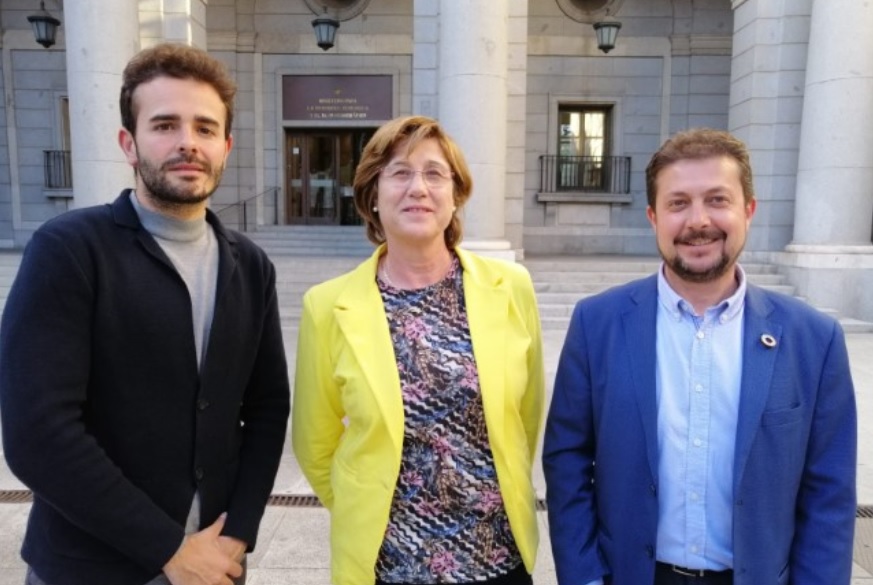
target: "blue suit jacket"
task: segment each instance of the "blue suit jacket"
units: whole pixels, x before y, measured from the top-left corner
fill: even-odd
[[[838,323],[799,301],[749,285],[745,301],[742,375],[733,481],[734,499],[733,538],[735,585],[803,584],[848,584],[850,580],[854,526],[857,423],[854,395],[844,337]],[[580,301],[575,309],[561,356],[545,434],[543,455],[552,548],[560,585],[584,584],[601,577],[613,585],[637,585],[653,583],[658,512],[658,462],[655,343],[657,279],[655,275]],[[764,333],[776,338],[776,347],[769,348],[760,341]]]

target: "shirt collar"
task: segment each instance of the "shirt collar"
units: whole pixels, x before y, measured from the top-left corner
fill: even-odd
[[[743,269],[738,263],[735,267],[735,275],[739,285],[731,296],[712,307],[707,308],[705,313],[718,318],[723,323],[736,317],[742,312],[747,286],[747,279]],[[659,302],[670,315],[677,320],[681,320],[683,316],[695,317],[691,304],[677,293],[669,284],[664,274],[665,265],[662,261],[658,271],[657,286]]]

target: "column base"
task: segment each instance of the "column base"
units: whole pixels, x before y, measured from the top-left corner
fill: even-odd
[[[509,241],[505,240],[478,240],[464,239],[461,243],[461,247],[469,251],[485,256],[503,259],[513,262],[516,262],[518,258],[516,251],[512,249]]]
[[[777,263],[797,290],[797,294],[805,298],[814,306],[837,310],[838,316],[873,321],[873,297],[870,293],[873,288],[873,245],[819,245],[789,244],[783,252],[775,254]]]

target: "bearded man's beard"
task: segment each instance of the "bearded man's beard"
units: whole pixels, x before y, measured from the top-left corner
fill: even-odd
[[[701,283],[709,282],[719,279],[732,269],[733,265],[738,258],[742,250],[742,246],[733,257],[729,256],[727,250],[723,249],[721,256],[718,261],[707,268],[701,269],[690,266],[681,256],[678,251],[674,252],[673,256],[669,257],[659,248],[660,253],[667,266],[681,279],[688,282]],[[710,229],[692,231],[674,240],[674,251],[684,244],[690,244],[697,240],[726,240],[726,234],[720,230]]]
[[[159,202],[173,206],[184,206],[198,204],[208,199],[214,192],[220,183],[224,168],[223,164],[215,169],[206,161],[197,160],[196,156],[179,156],[164,163],[159,166],[146,159],[140,158],[137,165],[138,172],[143,183],[152,197]],[[200,181],[188,183],[174,184],[168,178],[169,168],[175,165],[193,163],[200,165],[209,178],[200,189]]]

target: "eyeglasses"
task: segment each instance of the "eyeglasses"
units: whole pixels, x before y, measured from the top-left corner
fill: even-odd
[[[408,167],[396,165],[383,168],[380,174],[390,183],[399,187],[404,187],[410,185],[415,175],[420,174],[423,180],[428,187],[437,189],[446,187],[452,180],[454,173],[448,170],[434,167],[419,171],[414,170]]]

